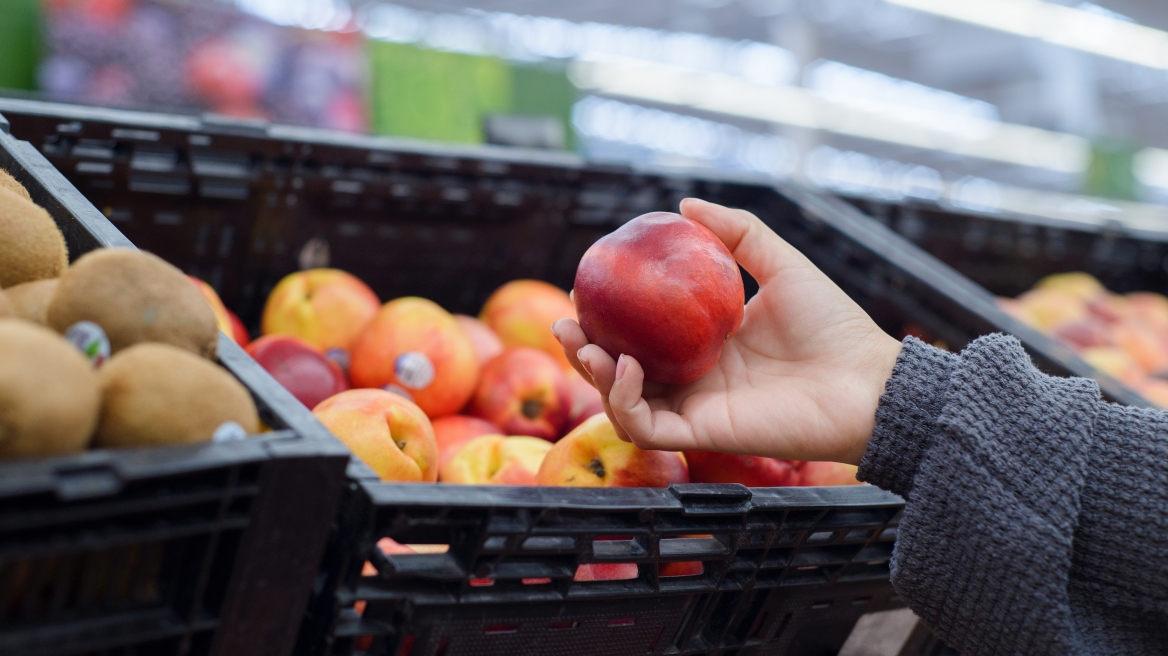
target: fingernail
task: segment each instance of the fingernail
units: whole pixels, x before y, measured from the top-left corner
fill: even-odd
[[[556,326],[559,320],[556,320],[551,324],[550,329],[554,337],[556,337],[559,341],[560,336],[556,328]]]
[[[577,357],[582,367],[587,371],[590,376],[594,376],[590,368],[588,361],[582,357],[580,352],[578,352]]]
[[[620,381],[624,374],[627,367],[627,361],[623,354],[619,356],[616,367],[615,378],[616,381]]]

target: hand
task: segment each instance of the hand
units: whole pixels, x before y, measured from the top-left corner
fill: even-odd
[[[858,464],[874,427],[877,404],[900,351],[900,342],[883,332],[850,298],[808,260],[752,214],[688,198],[681,203],[681,214],[709,228],[729,249],[739,264],[759,282],[760,290],[747,304],[741,329],[724,344],[721,357],[713,369],[692,383],[673,387],[645,381],[641,365],[631,356],[621,355],[618,360],[588,341],[578,323],[565,318],[552,326],[572,365],[602,393],[606,412],[621,437],[645,449],[718,451],[802,460],[828,460]]]

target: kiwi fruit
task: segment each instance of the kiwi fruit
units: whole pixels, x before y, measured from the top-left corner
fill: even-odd
[[[0,318],[4,318],[16,316],[16,310],[11,301],[6,293],[0,290]]]
[[[154,255],[133,249],[106,248],[93,251],[81,257],[61,276],[59,285],[47,309],[47,326],[63,333],[79,321],[91,321],[101,326],[109,340],[112,354],[141,342],[159,342],[173,345],[208,358],[214,358],[219,332],[214,312],[197,287],[177,268]]]
[[[43,325],[47,325],[47,308],[59,284],[59,278],[51,278],[21,284],[8,288],[5,292],[13,310],[14,316]]]
[[[0,185],[0,288],[5,288],[26,282],[59,276],[68,267],[68,253],[63,235],[53,220],[45,210],[16,192]]]
[[[4,169],[0,169],[0,188],[4,188],[14,192],[30,202],[33,202],[27,189]]]
[[[0,319],[0,457],[61,455],[79,452],[88,447],[98,422],[101,404],[97,375],[88,361],[78,350],[59,335],[43,327],[17,319]]]
[[[236,422],[252,435],[259,430],[258,412],[247,389],[224,369],[181,348],[161,343],[144,343],[132,346],[113,355],[100,369],[99,376],[103,405],[94,444],[99,447],[138,447],[209,442],[217,428],[228,420]]]

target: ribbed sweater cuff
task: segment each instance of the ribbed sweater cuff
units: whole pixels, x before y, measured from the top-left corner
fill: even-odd
[[[876,412],[876,425],[859,467],[857,478],[905,497],[910,491],[921,460],[927,450],[945,399],[951,376],[959,364],[958,356],[928,345],[913,337],[906,337],[891,376],[887,382]]]

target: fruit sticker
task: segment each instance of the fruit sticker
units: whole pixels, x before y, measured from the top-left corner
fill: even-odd
[[[109,359],[111,352],[109,339],[102,328],[96,323],[89,321],[80,321],[69,327],[65,334],[65,338],[75,346],[88,358],[95,368],[99,368]]]
[[[219,426],[214,432],[212,436],[212,441],[216,443],[239,441],[246,438],[247,432],[242,425],[234,421],[226,421]]]
[[[407,390],[400,386],[391,383],[380,387],[384,390],[398,395],[412,402],[414,401],[413,395]]]
[[[426,388],[433,381],[435,374],[434,366],[429,357],[420,351],[407,351],[396,358],[394,364],[394,372],[397,379],[405,388],[418,390]]]
[[[325,358],[335,363],[347,375],[349,371],[351,362],[350,354],[348,350],[340,347],[334,347],[326,350],[324,354]]]

